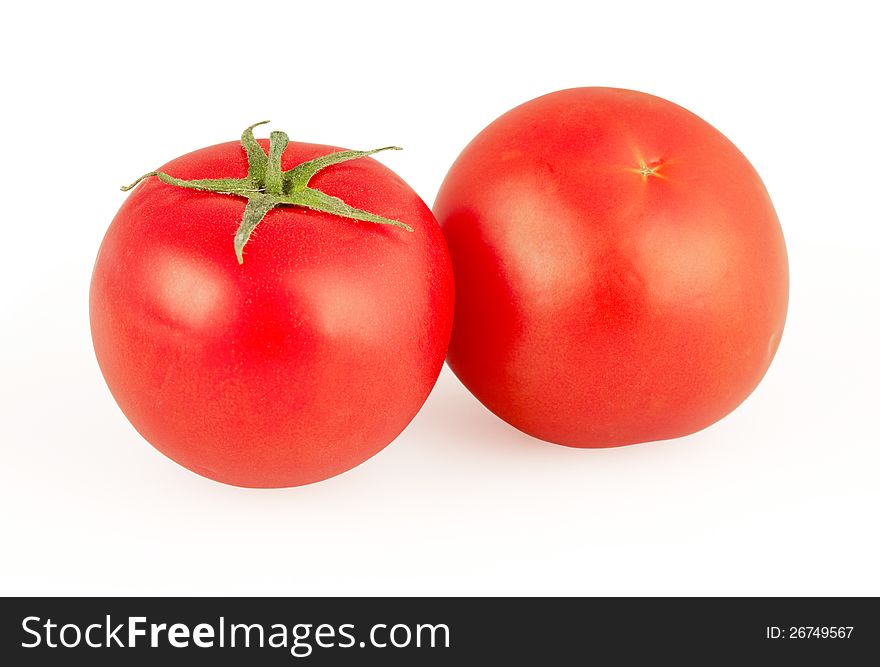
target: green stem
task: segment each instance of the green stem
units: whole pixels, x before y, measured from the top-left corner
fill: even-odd
[[[265,153],[255,138],[253,132],[254,128],[268,123],[270,121],[261,121],[250,126],[243,131],[241,138],[242,145],[246,152],[248,160],[248,179],[256,185],[262,182],[265,176],[268,159]]]
[[[254,229],[265,216],[275,205],[271,195],[262,195],[249,198],[242,221],[234,237],[234,249],[239,264],[243,264],[243,248],[248,241]]]
[[[281,163],[282,156],[289,142],[288,134],[278,131],[273,131],[270,135],[270,143],[268,161],[264,182],[264,189],[266,193],[277,196],[283,194],[283,175]]]
[[[246,178],[180,179],[159,171],[149,172],[120,190],[129,191],[144,180],[154,176],[167,185],[221,194],[245,197],[248,201],[243,218],[234,238],[233,247],[239,264],[244,263],[243,250],[253,231],[271,209],[277,206],[300,206],[354,220],[390,225],[412,232],[412,227],[400,221],[387,218],[349,206],[341,200],[309,187],[308,183],[315,174],[328,167],[342,162],[367,156],[386,150],[401,150],[396,145],[367,151],[339,151],[304,162],[286,171],[282,171],[282,157],[289,143],[289,135],[280,131],[271,132],[268,156],[254,137],[253,128],[269,122],[264,120],[245,129],[240,141],[248,159],[248,172]]]

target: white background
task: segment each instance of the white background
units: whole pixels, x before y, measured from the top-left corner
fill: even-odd
[[[880,288],[880,158],[876,14],[870,3],[804,3],[554,2],[514,3],[266,2],[251,11],[241,2],[152,3],[8,3],[2,25],[2,236],[0,308],[0,594],[880,594],[877,392]],[[92,264],[105,229],[124,198],[117,186],[181,153],[237,137],[245,125],[267,117],[295,139],[361,148],[397,143],[407,150],[380,157],[431,203],[450,162],[480,129],[510,107],[546,92],[579,85],[609,85],[644,90],[680,103],[721,129],[754,162],[772,195],[788,241],[792,287],[788,325],[776,360],[761,386],[735,413],[704,432],[675,441],[600,451],[571,450],[530,439],[493,417],[445,369],[433,394],[406,432],[382,453],[349,473],[317,485],[278,491],[242,490],[204,480],[162,457],[137,435],[115,405],[93,359],[86,300]]]

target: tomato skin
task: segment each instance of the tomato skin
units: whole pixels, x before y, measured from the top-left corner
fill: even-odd
[[[788,300],[788,270],[785,244],[774,208],[756,171],[734,145],[708,123],[671,102],[639,92],[606,88],[580,88],[556,92],[523,104],[495,120],[466,147],[449,171],[433,206],[450,248],[458,291],[448,365],[476,397],[501,418],[539,439],[576,447],[609,447],[679,437],[706,427],[732,411],[759,383],[775,354],[783,330]]]
[[[432,213],[402,179],[374,160],[365,158],[336,165],[313,176],[310,185],[351,205],[410,224],[414,232],[294,207],[276,207],[260,223],[244,250],[244,264],[238,265],[232,243],[245,207],[244,199],[170,186],[150,178],[135,189],[114,218],[98,254],[91,285],[90,314],[94,346],[102,372],[118,404],[136,429],[161,452],[198,474],[230,484],[249,487],[286,487],[319,481],[348,470],[381,450],[406,427],[428,396],[445,358],[453,311],[453,280],[446,244]],[[195,151],[170,162],[161,170],[184,179],[246,176],[248,162],[239,142],[230,142]],[[283,169],[339,149],[327,146],[291,142],[283,156]]]

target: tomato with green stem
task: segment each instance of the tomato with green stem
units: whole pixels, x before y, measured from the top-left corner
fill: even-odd
[[[245,130],[240,140],[191,152],[142,177],[110,225],[95,263],[90,295],[90,318],[96,356],[113,396],[136,429],[159,450],[187,468],[212,479],[247,487],[285,487],[320,481],[354,467],[382,449],[404,429],[426,399],[442,367],[451,327],[454,285],[446,244],[431,211],[402,179],[368,156],[379,151],[344,151],[332,147],[291,141],[283,132],[273,132],[269,141],[254,139],[253,126]]]

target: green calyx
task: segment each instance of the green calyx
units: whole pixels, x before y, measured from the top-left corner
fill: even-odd
[[[149,172],[120,190],[129,191],[144,179],[154,176],[166,184],[197,190],[244,197],[248,199],[243,218],[234,238],[234,248],[239,264],[243,264],[243,250],[254,229],[272,208],[285,205],[300,206],[355,220],[396,226],[412,233],[412,228],[404,223],[379,216],[347,205],[342,200],[309,187],[308,182],[318,172],[334,164],[371,155],[386,150],[402,150],[395,145],[366,151],[339,151],[304,162],[286,171],[281,170],[281,158],[289,142],[288,134],[276,130],[271,133],[268,156],[254,137],[253,129],[270,121],[263,121],[245,129],[240,139],[248,160],[248,174],[243,178],[196,179],[192,180],[179,179],[159,171]]]

